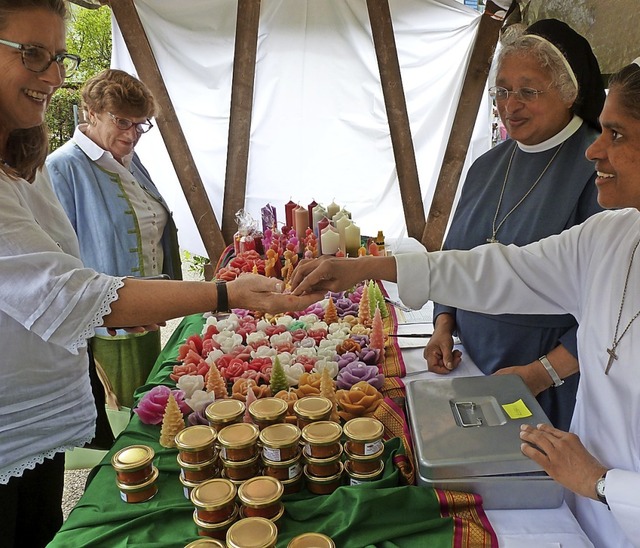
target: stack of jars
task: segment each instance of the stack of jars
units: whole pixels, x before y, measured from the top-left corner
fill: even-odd
[[[230,480],[237,485],[257,475],[260,469],[258,442],[259,431],[258,427],[250,423],[239,422],[223,427],[218,433],[218,443],[220,450],[219,456],[222,467],[221,476]]]
[[[180,480],[183,486],[185,497],[189,498],[192,489],[202,482],[218,475],[217,449],[215,445],[217,433],[215,429],[210,426],[202,425],[196,425],[185,428],[176,435],[175,442],[179,452],[177,460],[181,468]]]
[[[113,455],[111,463],[116,473],[116,483],[120,491],[122,500],[129,503],[135,503],[147,501],[157,493],[156,481],[159,473],[157,468],[153,464],[154,452],[152,448],[144,445],[132,445],[122,449]]]
[[[296,425],[287,423],[269,425],[260,432],[259,441],[262,447],[261,454],[263,470],[264,475],[272,477],[282,482],[285,494],[296,492],[302,487],[303,477],[300,443],[301,431]]]
[[[244,482],[238,489],[238,498],[241,504],[240,509],[240,518],[251,517],[261,517],[275,522],[283,516],[285,508],[281,500],[284,490],[282,483],[275,478],[268,476],[257,476]]]
[[[329,494],[336,490],[342,483],[343,466],[341,459],[343,448],[341,443],[342,429],[338,423],[331,421],[318,421],[309,423],[302,429],[301,436],[304,443],[303,455],[306,462],[303,470],[306,480],[306,484],[309,491],[315,494]]]
[[[271,425],[284,423],[288,409],[288,404],[283,399],[272,397],[268,397],[255,400],[250,405],[248,410],[251,418],[254,423],[261,430]]]
[[[358,417],[350,420],[345,423],[343,431],[346,439],[344,449],[347,458],[344,465],[344,469],[349,477],[349,483],[352,485],[375,480],[380,478],[384,470],[384,462],[383,458],[384,448],[383,438],[384,428],[383,424],[375,418],[369,417]]]
[[[237,519],[239,511],[236,501],[237,490],[235,485],[229,480],[221,478],[215,478],[202,482],[191,490],[190,498],[195,508],[193,518],[198,530],[199,535],[225,540],[227,531],[232,524]]]

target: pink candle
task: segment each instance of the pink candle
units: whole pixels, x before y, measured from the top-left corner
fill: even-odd
[[[309,221],[308,210],[303,207],[299,206],[293,210],[293,221],[296,235],[299,240],[303,240],[305,236],[306,230],[309,226]]]

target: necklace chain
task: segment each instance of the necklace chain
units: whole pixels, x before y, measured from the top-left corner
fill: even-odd
[[[563,141],[541,173],[524,195],[520,199],[506,214],[496,227],[496,224],[498,216],[502,203],[510,171],[517,147],[517,143],[515,143],[510,157],[501,190],[497,206],[492,223],[492,233],[491,237],[487,239],[487,243],[499,243],[496,237],[499,230],[507,219],[524,201],[528,197],[538,184],[555,159],[558,155],[564,144],[564,141]]]
[[[608,375],[608,374],[613,364],[613,361],[619,359],[616,353],[616,349],[621,340],[627,332],[632,324],[640,315],[640,310],[630,319],[619,338],[618,333],[620,325],[621,317],[626,296],[628,283],[629,282],[631,270],[634,259],[635,253],[640,243],[640,238],[636,243],[633,249],[626,276],[619,310],[614,334],[611,347],[606,349],[609,355],[609,359],[604,373]]]

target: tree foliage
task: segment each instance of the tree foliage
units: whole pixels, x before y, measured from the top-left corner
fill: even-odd
[[[72,137],[77,121],[76,112],[80,111],[80,89],[86,80],[110,66],[112,45],[111,36],[111,13],[108,7],[104,6],[98,9],[87,9],[76,6],[71,6],[71,15],[68,27],[67,40],[67,48],[69,52],[80,55],[82,61],[78,69],[53,96],[46,117],[50,133],[50,149],[53,151]]]

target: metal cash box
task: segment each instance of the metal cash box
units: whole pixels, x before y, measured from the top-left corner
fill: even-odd
[[[520,377],[516,375],[487,376],[413,380],[407,387],[407,403],[416,459],[417,484],[451,490],[476,493],[482,496],[484,509],[554,508],[563,503],[563,488],[546,474],[534,461],[523,455],[520,449],[520,425],[524,423],[535,425],[550,421]]]

